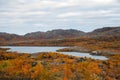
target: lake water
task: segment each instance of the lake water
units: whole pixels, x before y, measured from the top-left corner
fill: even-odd
[[[11,49],[7,51],[12,51],[24,53],[31,53],[31,54],[39,52],[56,52],[56,50],[64,48],[67,48],[65,47],[52,47],[40,46],[42,47],[38,46],[40,47],[30,46],[2,46],[2,48],[9,48]],[[89,53],[77,52],[60,52],[60,53],[68,55],[76,56],[80,57],[78,56],[83,57],[89,57],[95,59],[104,60],[108,59],[104,56],[90,55]]]

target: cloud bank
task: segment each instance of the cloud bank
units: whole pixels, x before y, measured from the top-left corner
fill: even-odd
[[[114,26],[119,26],[120,24],[120,1],[118,0],[0,0],[0,32],[7,32],[11,33],[24,34],[28,32],[41,31],[45,31],[55,29],[76,29],[84,31],[90,31],[97,28],[101,27]]]

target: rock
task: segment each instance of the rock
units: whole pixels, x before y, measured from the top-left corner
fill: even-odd
[[[98,55],[102,54],[102,51],[92,51],[92,53],[91,51],[92,55]]]
[[[37,62],[32,62],[32,67],[33,67],[37,65]]]
[[[78,57],[77,62],[81,62],[85,61],[85,58],[81,58],[83,57],[79,58]]]
[[[99,52],[96,51],[92,51],[93,54],[97,54]]]
[[[99,68],[103,69],[103,64],[99,64],[99,66],[98,64]]]

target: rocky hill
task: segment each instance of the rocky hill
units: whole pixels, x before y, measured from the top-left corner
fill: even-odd
[[[41,31],[37,32],[27,33],[27,34],[20,36],[22,35],[13,34],[5,33],[1,32],[0,35],[0,42],[5,42],[5,41],[9,42],[10,41],[20,41],[29,40],[33,40],[48,39],[58,39],[73,38],[77,38],[81,36],[85,35],[85,33],[81,31],[71,29],[67,30],[57,29],[59,30],[55,30],[44,32],[39,32]]]
[[[85,33],[81,31],[71,29],[67,30],[57,29],[58,30],[54,30],[45,32],[37,32],[29,33],[25,35],[24,36],[28,38],[37,39],[60,39],[71,38],[75,38],[80,37],[84,35],[85,35]]]
[[[21,36],[21,35],[12,34],[6,33],[1,32],[0,35],[0,43],[7,41],[8,42],[13,41],[11,42],[19,41],[34,40],[49,39],[59,39],[74,38],[79,38],[85,36],[97,38],[100,37],[106,37],[110,36],[120,38],[120,27],[105,27],[103,28],[97,29],[91,32],[87,33],[86,33],[82,31],[72,29],[64,30],[60,29],[44,32],[39,32],[41,31],[37,32],[28,33],[26,34]]]
[[[107,36],[105,37],[109,36],[120,37],[120,27],[103,27],[105,28],[100,28],[88,33],[87,34],[87,35],[92,36],[97,36],[95,37],[100,36]]]
[[[0,42],[5,41],[9,41],[7,42],[12,41],[22,40],[26,39],[22,36],[14,34],[5,33],[1,32],[0,35]]]

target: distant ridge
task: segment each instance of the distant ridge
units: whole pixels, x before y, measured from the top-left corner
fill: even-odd
[[[110,36],[119,37],[120,39],[120,27],[106,27],[102,28],[96,29],[94,31],[87,33],[85,33],[85,32],[73,29],[64,30],[62,29],[58,29],[45,32],[41,32],[41,31],[36,32],[28,33],[22,36],[20,35],[6,33],[0,32],[0,43],[4,42],[5,41],[9,42],[10,41],[19,41],[30,40],[34,40],[49,39],[60,39],[73,38],[77,38],[85,36],[93,37],[106,36]]]
[[[87,33],[89,36],[111,36],[120,37],[120,27],[106,27],[102,28],[96,29],[94,31]]]
[[[0,42],[5,41],[12,41],[17,40],[15,41],[20,40],[24,40],[26,39],[22,36],[16,34],[12,34],[1,32],[0,33]]]
[[[48,39],[58,39],[73,38],[78,38],[85,35],[86,33],[85,32],[72,29],[65,30],[61,29],[57,29],[55,30],[48,31],[46,32],[42,32],[40,31],[36,32],[28,33],[22,36],[21,35],[13,34],[6,33],[0,32],[0,42],[7,41],[7,42],[12,41],[20,41],[29,40],[33,40]]]
[[[45,32],[37,32],[29,33],[23,36],[30,38],[37,39],[59,39],[70,38],[74,38],[79,37],[85,35],[85,32],[72,29],[65,30],[59,29],[54,30]]]

